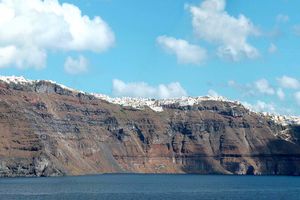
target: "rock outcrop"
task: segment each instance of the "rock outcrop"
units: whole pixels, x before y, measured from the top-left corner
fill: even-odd
[[[44,81],[22,82],[5,81],[1,80],[0,88],[0,176],[46,176],[75,175],[105,173],[184,173],[219,174],[241,174],[300,175],[300,126],[295,124],[280,124],[267,116],[250,111],[240,104],[228,101],[221,101],[208,99],[200,101],[193,105],[181,105],[177,103],[166,104],[162,105],[163,110],[159,113],[146,106],[141,109],[109,103],[92,95],[68,89],[52,82]]]

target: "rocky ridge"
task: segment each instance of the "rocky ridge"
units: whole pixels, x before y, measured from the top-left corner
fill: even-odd
[[[103,95],[86,93],[69,88],[51,81],[32,81],[19,77],[0,77],[0,176],[40,176],[73,175],[97,173],[131,172],[140,173],[192,173],[215,174],[263,174],[300,175],[300,131],[299,118],[253,112],[238,102],[228,100],[221,97],[183,97],[179,99],[156,100],[152,99],[120,98],[113,98]]]
[[[257,112],[253,110],[249,107],[241,102],[237,101],[230,100],[224,97],[220,96],[209,96],[190,97],[186,97],[167,99],[142,98],[126,97],[111,97],[107,95],[96,93],[92,93],[90,94],[85,92],[70,88],[61,84],[56,83],[55,81],[47,80],[28,80],[23,77],[13,76],[0,76],[0,80],[9,84],[23,85],[32,86],[39,83],[46,83],[50,84],[55,85],[67,91],[85,95],[90,95],[94,97],[111,103],[134,108],[139,109],[143,109],[146,107],[148,107],[154,111],[158,112],[162,112],[164,106],[171,105],[176,105],[180,107],[191,106],[196,105],[204,101],[212,101],[229,102],[235,104],[239,106],[243,106],[250,111],[255,113],[259,115],[263,115],[270,118],[275,122],[279,124],[286,125],[295,125],[300,124],[300,117],[296,116],[279,115],[275,113],[261,112]]]

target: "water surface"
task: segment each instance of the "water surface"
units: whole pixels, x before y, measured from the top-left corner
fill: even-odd
[[[68,200],[89,199],[132,200],[139,199],[152,200],[169,200],[177,200],[181,199],[188,200],[196,199],[211,200],[219,199],[226,200],[247,200],[256,199],[254,200],[267,199],[274,200],[279,199],[300,200],[300,177],[268,176],[214,176],[192,175],[125,175],[119,174],[117,175],[104,175],[90,176],[68,177],[40,178],[0,178],[0,199],[15,200],[15,199],[34,200],[40,199],[47,200],[54,200],[61,199]]]

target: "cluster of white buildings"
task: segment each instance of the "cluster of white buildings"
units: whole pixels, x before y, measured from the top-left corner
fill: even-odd
[[[131,107],[138,109],[144,109],[147,107],[157,112],[163,112],[163,106],[166,105],[178,104],[180,106],[191,106],[196,105],[204,101],[210,100],[217,101],[230,102],[239,105],[243,105],[250,110],[250,108],[238,101],[232,101],[220,96],[213,96],[191,97],[185,97],[169,99],[159,99],[143,98],[121,97],[112,97],[102,94],[91,94],[97,98],[104,100],[114,104]],[[291,124],[300,124],[300,117],[294,116],[289,116],[279,115],[267,113],[259,113],[271,118],[277,123],[284,125]],[[39,82],[39,80],[28,80],[23,77],[11,76],[0,76],[0,80],[1,80],[7,83],[24,84],[33,84]],[[55,84],[67,90],[80,93],[84,93],[84,92],[73,89],[57,83],[53,81],[45,81],[50,83]]]

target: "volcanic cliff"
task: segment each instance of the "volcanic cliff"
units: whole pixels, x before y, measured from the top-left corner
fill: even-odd
[[[171,100],[167,101],[151,100],[139,106],[119,104],[108,100],[102,96],[89,94],[70,89],[50,81],[28,81],[22,78],[10,77],[1,77],[0,85],[0,176],[43,176],[76,175],[104,173],[190,173],[213,174],[257,174],[280,175],[300,175],[300,126],[295,123],[284,123],[270,115],[265,115],[251,111],[239,103],[220,99],[208,98],[187,98],[183,100]]]

